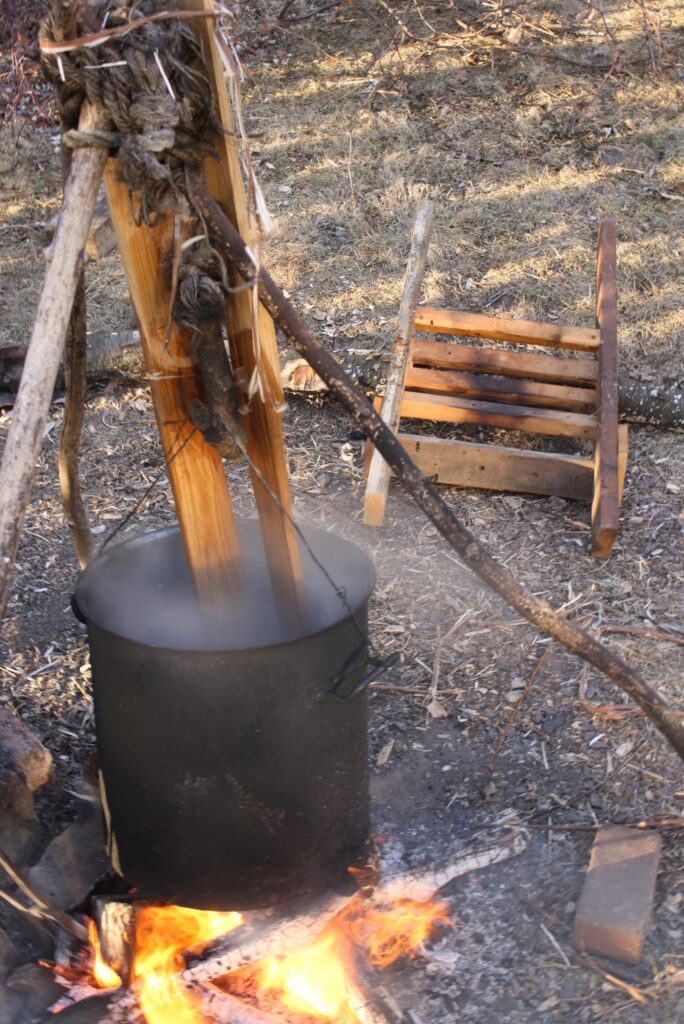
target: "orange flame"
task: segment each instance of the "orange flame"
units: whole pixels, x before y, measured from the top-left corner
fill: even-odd
[[[350,988],[345,969],[344,939],[331,931],[312,946],[301,952],[282,958],[273,957],[263,961],[257,966],[256,981],[262,989],[277,995],[283,1004],[293,1010],[337,1021],[343,1024],[358,1019],[349,1011]]]
[[[195,910],[176,906],[156,907],[143,907],[136,916],[136,953],[133,971],[141,1007],[147,1024],[201,1024],[202,1018],[197,1001],[189,997],[174,976],[185,966],[180,953],[192,947],[205,943],[229,932],[241,924],[242,916],[236,912],[222,913]]]
[[[306,950],[282,958],[274,957],[259,963],[252,971],[253,980],[261,991],[277,997],[283,1005],[293,1010],[342,1024],[359,1022],[353,1008],[359,1002],[359,994],[355,992],[353,977],[351,942],[364,948],[374,965],[386,967],[403,955],[413,955],[430,934],[437,922],[450,923],[445,904],[432,901],[399,900],[389,907],[378,909],[366,907],[361,899],[354,899],[345,912],[324,934],[320,940]]]
[[[350,933],[356,944],[366,949],[373,964],[382,967],[388,966],[404,955],[412,956],[429,937],[436,923],[451,924],[445,903],[433,901],[418,901],[410,899],[398,899],[391,906],[382,910],[371,908],[349,920]]]
[[[88,932],[90,943],[94,956],[91,970],[97,987],[104,989],[112,989],[121,986],[121,980],[118,974],[102,959],[101,948],[96,926],[94,921],[90,920],[88,923]]]
[[[360,1000],[353,979],[353,944],[365,949],[371,961],[383,968],[404,955],[412,955],[430,935],[436,923],[450,924],[444,903],[403,899],[381,909],[368,907],[360,897],[351,901],[348,907],[311,947],[286,957],[273,957],[233,973],[229,986],[231,991],[248,990],[277,1000],[288,1009],[340,1024],[359,1024],[354,1009]],[[176,976],[184,967],[182,952],[226,934],[243,922],[240,913],[217,913],[173,906],[140,908],[136,916],[136,953],[132,976],[146,1024],[204,1024],[199,1001],[188,995]],[[98,981],[104,988],[121,984],[115,973],[102,964],[111,976]],[[101,961],[95,927],[91,925],[91,942],[96,954],[96,963]]]

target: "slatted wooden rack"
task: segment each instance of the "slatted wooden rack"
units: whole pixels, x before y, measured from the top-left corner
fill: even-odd
[[[592,502],[592,554],[603,558],[609,556],[618,528],[619,507],[627,462],[627,427],[618,424],[616,249],[614,221],[602,220],[598,230],[596,329],[514,320],[422,307],[415,310],[414,331],[580,352],[582,356],[552,355],[526,350],[412,338],[404,359],[400,418],[465,423],[594,441],[593,458],[397,432],[401,443],[424,472],[438,483],[525,493],[555,495]],[[384,516],[384,496],[378,501],[371,475],[366,496],[366,522],[379,526]]]

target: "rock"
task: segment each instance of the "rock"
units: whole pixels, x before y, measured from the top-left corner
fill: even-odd
[[[103,830],[99,811],[89,810],[85,819],[72,824],[48,846],[39,862],[28,873],[29,881],[45,898],[54,909],[67,910],[78,906],[89,893],[96,882],[112,869],[105,852]]]
[[[0,1024],[31,1024],[40,1019],[61,996],[64,991],[56,980],[53,972],[37,963],[27,963],[15,970],[7,979],[0,997]]]
[[[0,981],[3,981],[10,972],[20,965],[25,958],[25,956],[5,930],[0,927]]]
[[[584,884],[577,908],[573,934],[573,943],[579,950],[597,954],[630,964],[638,964],[641,958],[645,937],[650,923],[661,844],[660,836],[654,831],[639,830],[620,826],[603,826],[597,832]]]
[[[67,1021],[71,1024],[100,1024],[104,1020],[108,1019],[107,1009],[111,996],[111,992],[107,991],[84,999],[75,1004],[60,1011],[58,1016],[60,1024]],[[56,1024],[54,1015],[49,1013],[37,1020],[37,1024]]]
[[[32,792],[26,783],[23,774],[15,768],[5,753],[0,748],[0,848],[18,867],[24,867],[33,862],[40,852],[45,842],[45,836],[36,816]]]
[[[7,709],[0,709],[0,750],[5,754],[8,764],[23,774],[26,783],[30,790],[34,791],[49,780],[52,766],[52,756],[49,752],[15,714]]]

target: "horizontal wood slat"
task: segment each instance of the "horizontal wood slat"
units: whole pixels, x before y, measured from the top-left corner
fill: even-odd
[[[552,324],[510,319],[425,307],[418,307],[414,322],[414,329],[448,334],[509,341],[519,343],[595,352],[600,346],[600,330]]]
[[[425,475],[432,478],[437,484],[535,494],[554,494],[564,498],[591,501],[594,483],[594,459],[483,444],[404,433],[399,433],[397,437],[407,452]],[[619,483],[621,496],[626,472],[628,453],[628,429],[626,425],[619,425]],[[366,476],[374,446],[367,442],[365,457],[365,472]],[[375,399],[376,409],[381,400]]]
[[[533,353],[517,352],[436,341],[413,340],[411,352],[412,365],[458,370],[473,370],[518,378],[573,385],[594,385],[598,376],[598,363],[596,359],[572,358]]]
[[[592,459],[516,449],[500,446],[484,445],[399,433],[398,438],[404,448],[426,476],[434,477],[436,483],[519,493],[544,494],[552,493],[561,497],[590,501],[592,496],[594,467]]]
[[[436,369],[409,367],[406,376],[406,388],[423,392],[452,394],[476,399],[544,407],[584,413],[595,412],[596,390],[543,383],[535,381],[496,377]]]
[[[508,429],[534,432],[556,436],[567,436],[586,439],[595,439],[597,430],[596,418],[591,415],[473,400],[464,398],[406,392],[401,409],[401,417],[457,423],[465,422]]]

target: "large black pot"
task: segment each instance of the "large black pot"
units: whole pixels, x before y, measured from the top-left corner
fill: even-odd
[[[346,598],[342,599],[302,546],[311,620],[302,636],[288,637],[275,614],[257,522],[245,522],[239,528],[250,587],[236,608],[221,610],[210,624],[199,618],[177,529],[146,535],[111,548],[88,567],[77,584],[74,605],[89,631],[101,783],[113,865],[128,881],[157,899],[201,908],[240,909],[275,904],[322,888],[340,876],[362,851],[368,836],[366,605],[374,584],[374,568],[361,550],[338,537],[307,527],[306,540]]]

